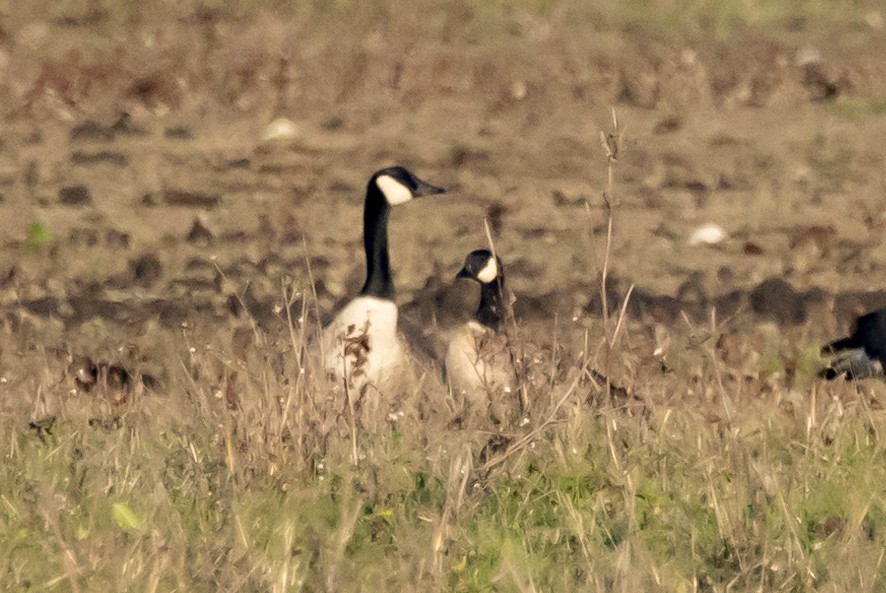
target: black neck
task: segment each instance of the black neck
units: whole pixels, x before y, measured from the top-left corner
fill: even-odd
[[[367,261],[367,276],[366,281],[361,291],[361,295],[393,300],[394,296],[394,287],[390,267],[388,247],[388,235],[387,231],[390,206],[373,179],[367,187],[364,214],[364,245]]]
[[[475,318],[479,323],[496,331],[500,329],[503,322],[505,313],[503,304],[504,278],[500,276],[489,283],[481,283],[481,290],[480,303]]]

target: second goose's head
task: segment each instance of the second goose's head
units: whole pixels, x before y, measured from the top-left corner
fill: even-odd
[[[463,267],[456,276],[459,278],[466,278],[474,280],[483,285],[487,285],[494,284],[502,275],[502,268],[501,261],[497,258],[488,250],[484,249],[480,249],[471,252],[466,258]]]
[[[473,251],[466,257],[463,267],[457,275],[458,278],[466,278],[476,281],[481,285],[480,302],[475,315],[475,320],[487,327],[497,331],[501,326],[504,319],[505,302],[503,298],[504,286],[504,275],[501,261],[488,250],[482,249]]]
[[[371,178],[369,184],[369,191],[377,190],[384,198],[388,206],[396,206],[422,196],[444,193],[444,189],[430,184],[420,179],[401,165],[378,170]]]

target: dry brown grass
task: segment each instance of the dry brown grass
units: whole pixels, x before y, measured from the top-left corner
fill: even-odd
[[[782,373],[736,373],[715,345],[720,332],[714,323],[696,355],[670,351],[672,364],[698,364],[694,372],[664,375],[636,370],[616,375],[628,388],[607,405],[604,389],[589,372],[604,361],[583,356],[570,344],[557,369],[538,368],[538,381],[525,385],[531,406],[521,422],[466,431],[450,428],[445,390],[434,377],[419,376],[417,386],[368,413],[355,426],[339,393],[298,372],[288,336],[256,331],[245,357],[234,356],[221,331],[166,336],[168,362],[181,361],[158,390],[130,396],[122,408],[100,402],[114,396],[101,388],[89,393],[73,392],[62,362],[38,351],[19,355],[23,367],[4,372],[2,524],[5,588],[181,590],[361,590],[368,586],[414,590],[485,590],[491,586],[523,591],[567,588],[590,591],[706,588],[735,591],[768,589],[876,591],[882,575],[884,418],[874,385],[817,384],[802,376],[789,388]],[[630,366],[641,345],[627,320],[627,341],[613,344],[612,356]],[[581,328],[569,330],[580,343]]]

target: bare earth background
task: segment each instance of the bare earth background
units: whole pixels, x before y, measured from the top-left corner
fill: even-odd
[[[841,30],[764,33],[742,29],[725,36],[647,32],[596,30],[592,13],[573,23],[568,15],[537,16],[528,8],[501,9],[506,17],[459,5],[412,12],[385,5],[339,22],[325,13],[232,15],[209,8],[136,20],[113,13],[25,21],[9,18],[2,37],[3,101],[2,187],[4,306],[50,297],[142,301],[159,298],[178,303],[218,305],[248,282],[266,298],[277,299],[281,274],[305,280],[305,240],[315,273],[334,299],[346,295],[362,274],[360,211],[365,181],[373,170],[392,163],[404,164],[452,191],[446,198],[420,204],[394,217],[393,255],[403,303],[417,295],[430,277],[447,284],[465,252],[484,244],[483,218],[490,217],[516,293],[545,299],[524,314],[545,319],[587,308],[599,283],[605,161],[598,133],[610,127],[610,107],[616,107],[625,133],[625,148],[616,168],[616,219],[612,274],[641,293],[713,301],[735,292],[746,293],[768,278],[783,278],[797,290],[822,289],[831,297],[872,291],[867,307],[885,303],[884,160],[881,145],[886,129],[886,43],[877,12]],[[730,236],[715,248],[688,245],[692,229],[706,222],[721,224]],[[279,115],[295,121],[300,133],[290,142],[262,142],[265,126]],[[51,248],[22,249],[35,222],[52,234]],[[774,305],[770,312],[779,323],[800,323],[809,317]],[[217,264],[232,282],[205,289]],[[132,274],[133,264],[146,256],[157,259],[148,272]],[[858,308],[853,300],[837,309],[841,323]],[[671,320],[676,307],[642,311]],[[93,315],[74,310],[78,323]]]
[[[398,209],[392,217],[392,258],[404,314],[444,328],[469,315],[476,294],[451,280],[466,253],[487,243],[484,219],[506,264],[521,333],[575,361],[601,355],[601,273],[606,237],[606,160],[599,132],[610,129],[613,106],[625,133],[615,168],[609,302],[614,314],[633,284],[619,357],[591,364],[643,401],[663,433],[672,413],[718,427],[703,429],[714,456],[731,431],[729,405],[713,402],[714,393],[735,398],[738,408],[779,410],[778,421],[809,436],[816,417],[814,372],[819,344],[845,333],[854,314],[886,305],[886,12],[875,3],[284,2],[264,11],[248,3],[32,3],[15,11],[0,1],[0,440],[9,442],[0,580],[12,589],[91,590],[97,573],[109,590],[355,590],[367,565],[379,566],[375,527],[393,531],[399,517],[429,554],[391,563],[366,581],[446,590],[882,590],[878,531],[862,544],[862,525],[884,529],[881,485],[871,484],[872,498],[802,519],[807,541],[783,524],[738,535],[729,520],[711,519],[726,557],[690,554],[698,529],[669,539],[689,557],[609,534],[590,544],[580,530],[566,543],[552,532],[541,539],[568,548],[588,566],[561,582],[555,564],[521,573],[523,554],[532,557],[532,543],[499,554],[459,539],[452,471],[460,459],[426,453],[447,439],[447,412],[438,412],[438,437],[421,437],[429,468],[404,461],[409,482],[437,475],[438,493],[408,499],[434,510],[392,518],[398,507],[371,488],[348,492],[372,526],[366,534],[347,504],[303,538],[317,556],[261,555],[295,533],[273,531],[277,515],[293,517],[292,500],[267,513],[269,526],[219,524],[210,504],[169,543],[163,521],[151,526],[156,497],[139,502],[134,481],[128,490],[112,486],[119,473],[79,495],[131,492],[113,507],[113,522],[46,494],[71,478],[26,468],[32,456],[43,460],[75,454],[97,437],[130,453],[127,466],[147,454],[127,439],[159,443],[154,448],[185,460],[216,459],[218,466],[201,466],[249,517],[262,514],[237,497],[245,492],[277,492],[284,466],[306,497],[335,446],[303,442],[289,450],[280,438],[293,415],[287,396],[293,343],[286,314],[287,291],[295,291],[291,309],[330,312],[362,279],[361,202],[368,175],[382,166],[402,164],[450,193]],[[103,400],[76,381],[111,364],[138,386]],[[866,386],[862,412],[873,463],[882,452],[879,386]],[[180,420],[198,417],[206,438],[170,454],[168,434],[187,435]],[[689,245],[695,228],[717,223],[728,235],[717,245]],[[830,581],[809,575],[851,553],[859,560]],[[287,117],[297,128],[293,138],[265,139],[267,125]],[[835,390],[819,400],[860,405],[853,387],[824,387]],[[123,544],[134,564],[105,567],[103,556]],[[781,495],[764,470],[752,472],[774,507]],[[207,524],[229,535],[232,549],[207,544]],[[798,548],[754,549],[752,543],[796,538]],[[607,513],[598,485],[587,486],[594,512]],[[232,420],[245,398],[271,402]],[[620,453],[601,448],[591,474]],[[588,433],[613,443],[606,419]],[[579,494],[570,508],[568,525],[581,524]],[[691,464],[712,485],[711,468],[729,464]],[[732,502],[738,517],[753,514],[752,502]],[[835,491],[857,482],[857,474],[835,482]],[[14,499],[31,483],[32,503]],[[741,434],[763,435],[763,419]],[[476,454],[487,440],[466,435]],[[497,429],[519,443],[520,429]]]

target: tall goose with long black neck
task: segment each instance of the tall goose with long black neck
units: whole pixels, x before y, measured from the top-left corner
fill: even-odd
[[[324,368],[339,381],[343,381],[351,388],[362,388],[367,385],[383,386],[404,362],[405,349],[397,333],[398,310],[394,301],[395,291],[391,272],[388,245],[388,222],[391,208],[408,202],[415,198],[445,192],[442,188],[436,187],[418,178],[405,168],[397,166],[380,170],[373,174],[367,185],[364,210],[364,246],[367,264],[367,277],[360,294],[345,305],[322,331],[320,338]]]
[[[490,403],[490,397],[501,391],[510,392],[515,378],[507,334],[503,331],[506,309],[510,304],[504,281],[502,262],[488,250],[482,249],[470,253],[457,277],[472,279],[480,284],[480,300],[474,318],[457,330],[449,344],[445,362],[447,380],[454,394],[465,397],[465,405],[483,413]]]

